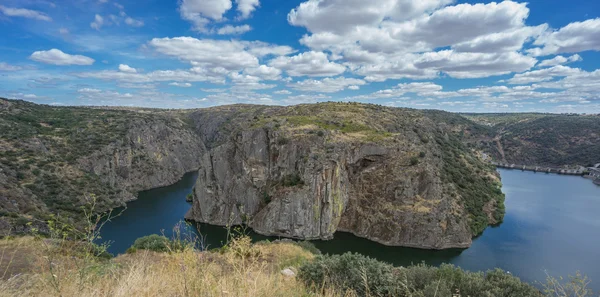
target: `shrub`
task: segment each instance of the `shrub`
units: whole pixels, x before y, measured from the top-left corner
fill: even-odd
[[[324,136],[324,132],[320,130],[320,131],[317,132],[317,136],[321,137]]]
[[[410,160],[410,165],[413,166],[418,164],[419,163],[419,159],[416,157],[412,157]]]
[[[422,151],[422,152],[419,153],[419,157],[422,158],[424,158],[426,155],[426,153]]]
[[[282,181],[282,185],[285,187],[290,187],[299,185],[303,185],[304,183],[299,174],[297,173],[293,174],[290,174],[283,177]]]
[[[277,144],[280,145],[284,145],[288,143],[289,141],[288,139],[284,137],[280,137],[279,139],[278,137]]]
[[[314,262],[307,263],[300,267],[299,276],[301,281],[315,289],[332,288],[342,292],[347,291],[353,291],[360,296],[418,296],[422,297],[445,296],[524,297],[542,297],[538,289],[499,269],[484,273],[480,272],[476,273],[468,272],[449,264],[444,264],[439,267],[434,267],[423,264],[413,266],[397,268],[385,263],[357,254],[347,253],[343,255],[325,256],[318,256]]]
[[[394,268],[390,265],[359,254],[347,253],[342,255],[319,256],[312,262],[307,263],[300,268],[299,273],[299,277],[305,284],[309,286],[334,288],[340,291],[353,290],[361,296],[369,295],[382,296],[394,295],[393,292],[394,277],[392,272]]]
[[[163,252],[180,251],[184,249],[184,245],[180,242],[171,240],[163,236],[155,234],[151,234],[153,235],[146,236],[136,239],[133,245],[128,250],[128,252],[133,252],[137,250],[148,250],[158,252]]]

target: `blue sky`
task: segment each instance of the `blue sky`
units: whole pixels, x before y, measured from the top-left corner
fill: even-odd
[[[479,112],[522,112],[526,111],[600,113],[600,0],[533,0],[529,2],[511,1],[397,0],[316,0],[294,1],[268,0],[183,0],[179,1],[87,0],[2,0],[0,4],[0,96],[56,105],[116,105],[173,108],[193,108],[236,103],[286,105],[324,101],[355,101],[392,106]]]

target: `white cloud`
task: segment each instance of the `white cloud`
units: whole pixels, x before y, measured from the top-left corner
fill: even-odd
[[[134,19],[130,17],[126,17],[125,19],[125,23],[130,26],[135,27],[140,27],[144,26],[144,22],[143,21]]]
[[[244,42],[243,44],[247,47],[247,51],[252,54],[259,57],[268,56],[266,55],[283,56],[287,55],[297,52],[289,46],[284,46],[274,45],[259,41],[253,41],[251,42]]]
[[[427,0],[417,1],[395,0],[374,0],[370,1],[356,0],[310,0],[300,4],[297,8],[292,10],[288,15],[288,20],[292,25],[299,26],[303,26],[313,33],[327,31],[325,32],[345,33],[359,26],[377,25],[386,18],[399,20],[408,19],[420,15],[425,12],[429,12],[436,8],[443,6],[452,2],[452,0]]]
[[[237,11],[239,11],[241,15],[240,16],[241,19],[245,19],[249,17],[250,17],[251,13],[256,10],[256,8],[260,6],[260,4],[259,0],[235,0],[235,1],[237,5]]]
[[[451,50],[444,50],[442,51],[425,53],[416,61],[415,66],[418,68],[429,69],[433,69],[444,72],[452,77],[459,78],[478,78],[506,74],[513,72],[522,72],[527,70],[534,66],[537,62],[536,58],[529,57],[515,52],[495,53],[458,53]]]
[[[101,92],[101,90],[93,88],[83,88],[78,90],[79,93],[97,93]]]
[[[247,47],[244,43],[238,41],[203,39],[198,39],[190,37],[176,37],[174,38],[155,38],[151,40],[149,44],[155,48],[158,52],[184,60],[193,62],[194,66],[214,68],[221,67],[227,70],[239,70],[249,67],[259,67],[258,58],[246,51]]]
[[[21,8],[12,8],[1,5],[0,6],[0,12],[1,12],[5,15],[11,17],[20,17],[38,20],[45,21],[52,21],[52,18],[50,17],[46,14],[45,13],[33,10]]]
[[[355,74],[364,76],[367,81],[384,81],[390,79],[429,79],[444,73],[457,78],[477,78],[526,71],[536,63],[536,59],[520,54],[523,44],[543,33],[548,28],[545,24],[533,27],[525,26],[525,20],[529,14],[528,4],[508,1],[479,4],[463,4],[448,6],[454,1],[432,0],[423,1],[401,0],[378,0],[370,1],[348,0],[310,0],[303,3],[288,14],[288,21],[293,25],[306,27],[311,34],[304,35],[300,42],[315,51],[330,51],[335,62],[345,65]]]
[[[68,35],[70,33],[68,29],[64,28],[60,28],[59,31],[60,34],[64,35]]]
[[[277,91],[272,92],[275,94],[282,95],[289,95],[293,93],[288,90],[279,90]]]
[[[165,82],[195,82],[208,81],[214,83],[224,83],[225,81],[224,74],[207,70],[200,69],[184,70],[177,69],[179,70],[159,70],[147,73],[130,73],[118,71],[108,71],[88,72],[74,73],[75,76],[83,78],[94,78],[109,81],[116,81],[126,83],[142,83]]]
[[[259,67],[247,68],[244,71],[245,74],[247,74],[258,77],[265,80],[279,80],[281,75],[282,71],[276,68],[267,66],[265,65],[260,65]]]
[[[48,64],[59,65],[63,66],[66,65],[91,65],[96,61],[93,59],[85,56],[79,55],[73,55],[67,54],[57,49],[52,49],[47,51],[37,51],[33,53],[30,57],[31,60]]]
[[[11,65],[4,62],[0,62],[0,71],[15,71],[23,69],[21,68],[23,67]]]
[[[236,90],[250,90],[271,89],[277,86],[273,84],[268,84],[260,83],[261,79],[260,77],[244,74],[240,74],[235,72],[230,74],[230,78],[234,84],[233,89]]]
[[[531,71],[514,75],[513,78],[509,79],[507,83],[514,84],[527,84],[537,82],[549,81],[557,77],[563,77],[580,73],[581,71],[580,69],[567,67],[567,66],[558,65],[553,67],[544,69]]]
[[[333,76],[341,74],[347,70],[345,66],[329,61],[326,54],[322,52],[309,51],[290,57],[284,56],[273,59],[269,64],[271,66],[286,71],[288,75],[293,76]]]
[[[540,67],[545,67],[561,65],[575,62],[582,61],[582,57],[577,54],[575,54],[567,58],[568,57],[560,56],[561,55],[554,57],[554,58],[541,61],[537,66]]]
[[[180,14],[183,19],[191,22],[195,30],[202,32],[207,32],[206,25],[208,25],[211,20],[219,21],[223,19],[223,15],[232,8],[232,4],[231,0],[181,0],[179,8]]]
[[[305,91],[320,92],[330,93],[342,91],[350,86],[355,86],[367,84],[364,80],[352,78],[340,77],[336,78],[326,78],[321,80],[317,80],[311,79],[297,82],[293,84],[288,85],[288,87],[301,91]]]
[[[237,26],[227,25],[223,27],[222,27],[217,30],[217,34],[222,35],[242,34],[252,30],[252,28],[248,25],[243,25]]]
[[[348,86],[348,89],[351,90],[359,90],[360,88],[360,86],[356,85],[352,85]]]
[[[97,14],[96,14],[92,23],[90,23],[90,27],[96,30],[100,30],[100,29],[104,24],[104,19],[101,15]]]
[[[575,22],[571,23],[557,31],[550,32],[542,35],[536,40],[534,44],[543,47],[530,49],[527,51],[536,56],[543,56],[552,54],[580,52],[590,50],[600,51],[600,18],[591,19],[581,22]]]
[[[120,64],[118,68],[120,70],[118,71],[129,73],[137,73],[137,71],[136,69],[129,66],[125,64]]]
[[[168,84],[171,86],[173,86],[187,88],[192,87],[192,84],[191,83],[187,83],[173,82]]]

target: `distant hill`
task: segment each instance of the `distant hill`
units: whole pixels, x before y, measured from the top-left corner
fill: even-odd
[[[478,145],[491,154],[494,159],[500,162],[529,165],[552,166],[556,167],[577,165],[588,166],[600,162],[600,115],[563,115],[531,113],[527,114],[464,114],[465,117],[488,128],[486,138],[491,135],[493,138],[480,141]]]

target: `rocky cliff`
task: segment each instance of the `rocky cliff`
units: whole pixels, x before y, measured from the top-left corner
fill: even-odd
[[[81,207],[92,203],[91,194],[95,195],[96,211],[104,211],[120,206],[136,197],[138,191],[169,185],[180,179],[184,173],[198,169],[204,148],[201,139],[177,114],[160,111],[129,111],[66,107],[55,107],[36,105],[24,101],[0,100],[0,233],[17,233],[26,231],[28,221],[42,227],[49,214],[57,214],[76,223],[81,217]]]
[[[503,217],[503,198],[494,169],[484,164],[458,143],[452,141],[451,129],[444,123],[436,123],[419,111],[387,108],[370,105],[332,103],[281,108],[245,106],[231,106],[199,111],[191,115],[198,132],[207,144],[194,194],[194,203],[186,218],[206,223],[222,225],[247,224],[260,234],[309,239],[330,239],[337,230],[347,231],[384,244],[436,249],[470,246],[472,237]],[[486,190],[472,196],[475,190],[465,179]],[[457,173],[447,166],[460,166],[465,169]]]

